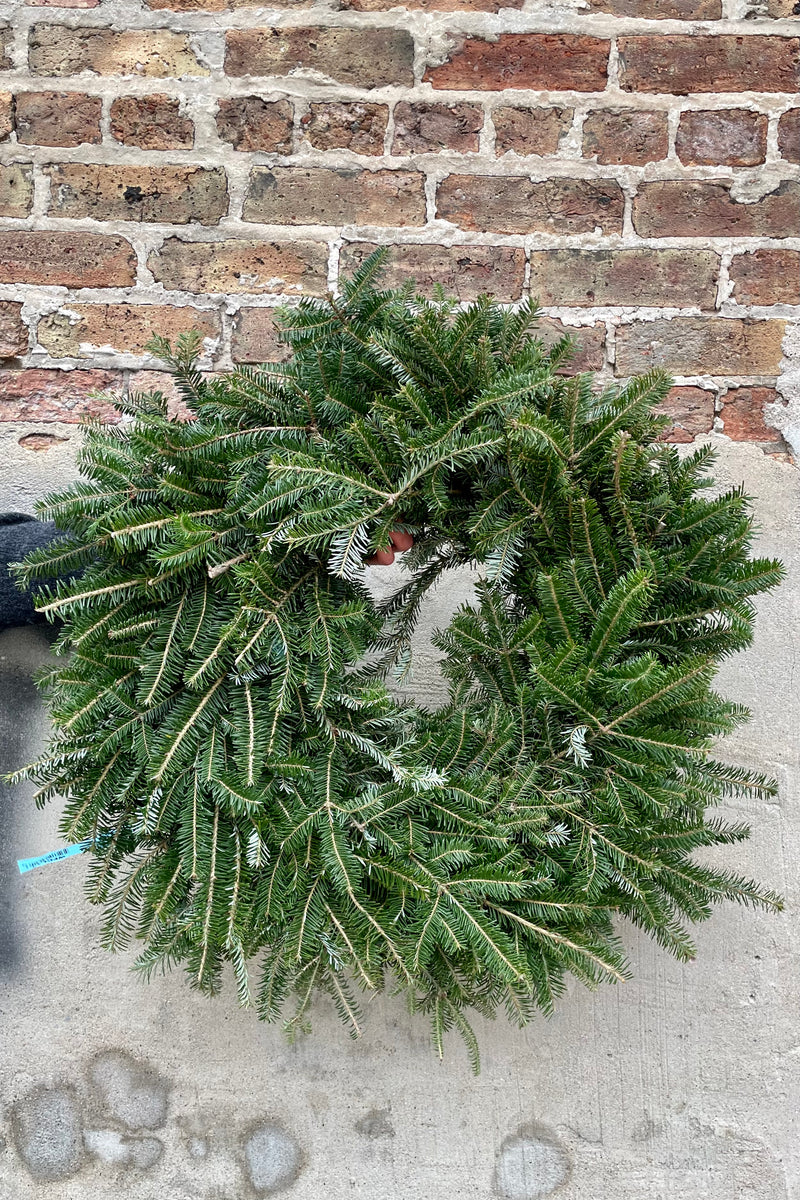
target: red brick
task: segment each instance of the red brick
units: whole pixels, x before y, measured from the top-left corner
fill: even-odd
[[[605,358],[604,350],[606,333],[604,325],[597,323],[590,326],[574,327],[564,325],[560,320],[550,317],[541,317],[535,326],[535,334],[547,347],[567,335],[571,337],[575,345],[575,352],[559,374],[569,375],[602,369]]]
[[[255,167],[251,174],[249,188],[243,211],[243,220],[279,224],[316,224],[338,226],[343,224],[397,226],[419,226],[425,223],[426,211],[423,175],[413,171],[338,169],[291,167]]]
[[[662,319],[619,326],[616,337],[616,374],[625,376],[639,373],[655,367],[663,368],[677,375],[718,375],[753,376],[776,375],[780,367],[785,322],[738,319],[678,317],[669,320]]]
[[[499,90],[515,89],[598,91],[606,87],[610,41],[569,34],[506,33],[493,41],[460,36],[447,61],[438,66],[429,68],[424,77],[434,88]]]
[[[145,0],[147,7],[154,10],[168,10],[180,12],[198,12],[202,13],[219,12],[255,7],[262,7],[261,0]],[[269,0],[269,8],[285,8],[295,10],[304,10],[313,6],[314,0]]]
[[[500,233],[521,233],[546,232],[555,234],[592,232],[598,228],[607,233],[621,233],[624,201],[620,185],[613,180],[590,180],[556,178],[541,182],[533,182],[526,176],[485,176],[452,174],[439,184],[437,192],[437,216],[464,229]]]
[[[33,198],[33,188],[32,169],[30,165],[20,164],[11,164],[6,166],[0,166],[0,216],[18,218],[27,216],[31,210]]]
[[[34,283],[75,288],[129,286],[135,283],[136,257],[130,244],[122,237],[75,231],[64,232],[56,231],[0,230],[0,283]]]
[[[800,251],[785,249],[760,249],[749,253],[736,255],[732,260],[729,275],[734,287],[734,298],[739,304],[770,305],[779,303],[800,304]]]
[[[256,363],[286,360],[290,354],[289,347],[278,340],[278,333],[274,318],[274,309],[251,307],[239,310],[234,319],[231,346],[231,352],[234,363]]]
[[[493,111],[492,116],[496,134],[496,156],[511,152],[521,156],[554,154],[558,151],[560,139],[572,125],[573,113],[572,108],[548,107],[536,108],[514,107],[501,107]]]
[[[681,114],[676,140],[676,151],[680,160],[687,165],[717,165],[751,166],[765,161],[768,116],[745,109],[690,111]]]
[[[232,145],[235,150],[244,152],[265,151],[282,154],[290,154],[292,150],[293,106],[286,100],[267,102],[256,96],[237,96],[220,100],[216,121],[219,137]]]
[[[196,330],[206,338],[215,339],[220,335],[220,317],[215,311],[201,310],[185,306],[114,304],[76,304],[71,302],[62,309],[41,318],[37,330],[37,342],[54,358],[90,358],[109,349],[122,354],[143,355],[149,342],[156,333],[172,340],[180,334]]]
[[[800,38],[741,35],[721,35],[709,36],[680,34],[621,37],[619,43],[621,88],[626,91],[676,94],[753,91],[795,93],[800,87]]]
[[[48,146],[73,147],[85,143],[96,144],[101,142],[100,120],[102,107],[101,97],[80,93],[48,92],[17,93],[15,97],[15,121],[18,141],[24,144],[35,144]]]
[[[587,115],[583,128],[583,157],[594,158],[601,164],[625,164],[642,165],[665,158],[668,152],[668,135],[667,114],[663,112],[653,112],[628,109],[608,109],[591,112]]]
[[[170,237],[148,260],[148,266],[157,281],[163,283],[165,288],[200,293],[303,293],[317,295],[325,294],[327,286],[327,246],[323,243],[296,241],[287,244],[241,239],[229,239],[219,242],[192,242]]]
[[[110,112],[112,136],[120,143],[150,150],[191,149],[194,144],[194,124],[188,117],[182,116],[180,100],[176,97],[160,93],[154,93],[149,95],[116,97],[112,102]]]
[[[672,443],[691,443],[697,435],[709,433],[713,427],[715,412],[715,397],[713,391],[691,386],[672,387],[664,401],[654,407],[655,412],[669,416],[672,424],[661,434],[660,440]]]
[[[800,227],[800,182],[784,181],[760,199],[751,203],[737,202],[731,198],[730,184],[701,181],[667,180],[640,184],[633,202],[633,223],[637,234],[646,237],[685,236],[689,237],[730,236],[783,237],[794,236]]]
[[[662,250],[645,249],[592,251],[560,249],[531,252],[530,292],[543,306],[637,306],[680,307],[685,306],[714,307],[719,257],[710,251]]]
[[[782,115],[779,121],[778,132],[778,143],[781,155],[786,160],[795,163],[800,163],[800,107],[789,110]]]
[[[436,284],[442,285],[448,295],[453,295],[462,301],[472,300],[482,293],[490,294],[500,301],[513,301],[521,298],[525,271],[525,254],[522,248],[463,245],[448,247],[429,245],[396,244],[391,247],[388,261],[380,281],[387,287],[401,287],[413,279],[420,293],[430,294]],[[375,243],[345,243],[340,253],[340,272],[351,274],[376,248]]]
[[[389,113],[388,106],[363,102],[346,102],[326,101],[311,104],[308,112],[301,120],[304,136],[314,148],[322,150],[342,148],[364,155],[382,155]]]
[[[300,70],[312,70],[340,83],[363,88],[413,84],[414,41],[409,32],[397,29],[363,29],[327,27],[235,29],[226,34],[225,72],[231,76],[285,76]]]
[[[4,141],[8,139],[14,127],[13,114],[13,95],[9,92],[0,92],[0,141]]]
[[[195,420],[197,415],[187,406],[176,383],[175,376],[172,372],[146,369],[139,369],[130,371],[128,378],[128,393],[149,393],[158,392],[166,399],[168,416],[172,419],[183,420]],[[201,372],[201,377],[205,380],[211,380],[215,377],[213,372]]]
[[[28,330],[22,320],[21,314],[22,304],[10,301],[0,301],[0,358],[12,358],[27,352],[28,346]]]
[[[190,35],[166,30],[128,30],[118,31],[107,28],[75,28],[54,24],[42,24],[32,27],[29,37],[29,63],[32,74],[66,77],[89,71],[102,76],[125,75],[156,77],[207,76],[210,72],[197,58],[191,49]]]
[[[364,12],[378,12],[400,7],[411,10],[455,12],[485,12],[494,13],[507,9],[521,9],[526,0],[341,0],[341,9]]]
[[[0,370],[0,421],[51,421],[76,423],[88,416],[97,417],[117,423],[121,418],[111,405],[93,397],[92,393],[107,390],[122,391],[124,380],[122,372],[98,370],[78,370],[40,369],[12,370]]]
[[[617,16],[636,17],[655,19],[704,20],[717,19],[722,16],[721,0],[588,0],[589,8],[578,9],[578,13],[606,12]]]
[[[106,165],[66,163],[44,168],[51,181],[51,196],[48,212],[50,216],[76,218],[89,217],[99,220],[216,224],[228,209],[227,178],[224,169],[187,166],[156,167],[133,165]]]
[[[764,408],[768,404],[782,403],[782,397],[771,387],[737,387],[729,390],[723,397],[722,418],[724,432],[730,439],[782,445],[783,440],[778,430],[768,425],[765,419]]]
[[[391,153],[398,155],[451,150],[462,152],[476,152],[479,148],[480,131],[483,125],[484,115],[481,107],[466,103],[438,104],[401,102],[394,109],[395,132]]]
[[[766,16],[776,19],[791,19],[800,15],[798,9],[797,0],[767,0],[766,9]]]

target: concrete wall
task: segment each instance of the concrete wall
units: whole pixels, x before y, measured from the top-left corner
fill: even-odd
[[[800,992],[797,860],[800,853],[800,687],[800,512],[798,471],[754,448],[719,439],[721,480],[742,481],[757,498],[760,552],[783,557],[789,572],[783,588],[761,601],[756,644],[721,673],[724,691],[754,707],[754,721],[725,746],[725,757],[775,772],[781,782],[779,798],[725,814],[753,822],[752,840],[717,852],[725,862],[784,892],[787,910],[777,917],[726,907],[697,931],[698,960],[682,967],[628,926],[621,931],[637,974],[632,982],[593,993],[572,985],[552,1019],[538,1018],[524,1031],[478,1021],[484,1072],[475,1080],[455,1039],[441,1064],[430,1049],[425,1025],[389,996],[370,1003],[365,1037],[352,1043],[326,1003],[314,1006],[314,1035],[289,1048],[280,1031],[237,1009],[232,991],[210,1001],[190,992],[179,975],[141,985],[128,971],[129,957],[113,957],[97,948],[99,916],[81,897],[84,863],[77,857],[19,877],[13,860],[58,846],[57,805],[39,813],[25,788],[0,793],[0,1198],[8,1200],[240,1200],[278,1193],[300,1200],[583,1200],[798,1200],[800,1196]],[[30,681],[30,670],[47,659],[48,643],[41,631],[29,629],[0,634],[0,735],[3,771],[36,753],[46,732]],[[74,433],[60,430],[67,439],[33,455],[12,439],[0,488],[0,508],[27,507],[34,493],[70,475]],[[440,588],[427,613],[426,627],[442,622],[468,589],[463,576]],[[420,700],[436,699],[435,663],[423,646],[414,687]]]

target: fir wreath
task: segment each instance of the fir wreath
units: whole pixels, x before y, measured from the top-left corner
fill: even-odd
[[[328,992],[355,1037],[362,1031],[359,997],[392,984],[429,1018],[440,1055],[445,1031],[459,1029],[477,1066],[478,1050],[465,1010],[526,1022],[537,1008],[550,1012],[569,972],[590,986],[629,974],[611,919],[625,915],[682,960],[695,954],[687,929],[723,898],[775,908],[780,898],[738,875],[696,862],[694,850],[744,839],[748,829],[706,815],[724,796],[773,794],[769,780],[711,758],[708,747],[748,715],[711,689],[717,664],[752,640],[753,596],[781,580],[780,564],[747,556],[752,527],[747,498],[738,490],[707,497],[709,449],[683,457],[658,439],[664,421],[651,413],[670,383],[656,371],[598,394],[590,376],[563,374],[569,342],[547,348],[533,336],[535,306],[505,311],[485,297],[468,306],[375,288],[380,253],[345,284],[340,299],[306,300],[282,315],[290,361],[205,380],[196,369],[197,340],[155,346],[172,367],[193,420],[170,420],[160,394],[117,401],[123,423],[87,429],[81,462],[84,479],[41,505],[67,536],[28,558],[20,574],[28,584],[74,572],[47,589],[39,609],[65,622],[55,648],[66,660],[43,679],[55,730],[44,756],[17,776],[38,782],[37,801],[64,796],[63,835],[94,843],[88,898],[106,906],[102,943],[112,950],[142,938],[141,972],[184,962],[195,987],[214,993],[232,962],[240,997],[266,1019],[277,1019],[294,991],[287,1032],[305,1030],[314,993]],[[480,564],[479,598],[436,635],[451,696],[433,713],[393,699],[382,679],[408,666],[409,641],[423,597],[449,567]],[[362,562],[397,530],[413,535],[408,581],[381,609],[365,589]]]

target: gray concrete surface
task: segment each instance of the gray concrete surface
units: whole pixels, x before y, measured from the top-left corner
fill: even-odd
[[[682,967],[629,927],[622,932],[637,975],[632,982],[593,993],[572,985],[553,1019],[538,1018],[524,1031],[478,1021],[484,1064],[476,1080],[455,1040],[441,1065],[430,1051],[426,1027],[389,996],[369,1004],[366,1035],[354,1044],[325,1003],[314,1010],[314,1035],[289,1048],[280,1032],[237,1008],[232,990],[212,1001],[190,992],[179,974],[142,985],[128,971],[128,958],[110,956],[97,946],[98,915],[81,897],[84,863],[77,857],[19,878],[13,860],[57,846],[57,807],[36,811],[25,788],[1,793],[0,815],[0,1200],[247,1200],[276,1193],[297,1200],[640,1200],[798,1200],[800,1196],[800,1072],[798,878],[800,775],[797,662],[800,651],[800,476],[795,468],[720,437],[720,477],[743,482],[757,500],[760,551],[782,556],[790,572],[784,587],[761,602],[756,645],[722,672],[722,687],[754,708],[754,721],[725,746],[725,757],[775,771],[782,787],[778,799],[730,814],[753,822],[752,840],[719,852],[726,862],[783,891],[788,907],[779,917],[726,907],[697,931],[698,958]],[[43,632],[30,629],[0,635],[0,728],[4,768],[35,752],[44,734],[44,720],[28,683],[31,668],[48,656]],[[75,430],[64,430],[69,440],[43,452],[20,451],[2,480],[1,506],[29,508],[30,497],[69,474]],[[464,590],[464,579],[442,588],[427,612],[428,624],[442,621]],[[413,687],[420,698],[436,698],[435,656],[423,652]]]

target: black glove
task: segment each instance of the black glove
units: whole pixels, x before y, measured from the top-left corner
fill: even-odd
[[[0,629],[41,622],[45,619],[35,612],[33,595],[30,590],[20,591],[8,568],[10,563],[21,561],[28,553],[51,542],[60,535],[54,522],[42,522],[29,515],[15,512],[0,513]]]

